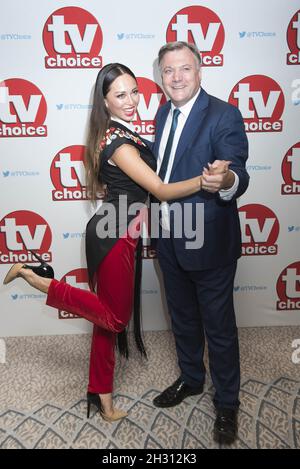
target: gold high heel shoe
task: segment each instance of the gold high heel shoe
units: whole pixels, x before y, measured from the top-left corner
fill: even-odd
[[[54,273],[53,268],[42,259],[41,256],[30,250],[28,251],[40,262],[40,266],[31,266],[26,264],[18,263],[14,264],[10,269],[3,280],[3,284],[5,285],[9,283],[18,277],[19,272],[22,268],[31,270],[38,275],[45,278],[54,278]]]
[[[5,285],[9,283],[18,277],[19,272],[24,266],[24,264],[18,263],[17,263],[13,265],[7,273],[3,281],[4,286]]]
[[[101,401],[99,394],[87,392],[87,418],[89,418],[90,414],[90,410],[91,404],[95,405],[99,411],[100,414],[102,418],[106,421],[111,423],[127,416],[129,414],[128,413],[122,410],[114,408],[113,410],[113,414],[111,415],[107,415],[104,413]]]

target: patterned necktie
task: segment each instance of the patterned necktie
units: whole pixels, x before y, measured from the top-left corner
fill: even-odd
[[[173,142],[175,131],[177,127],[178,119],[179,113],[180,115],[180,110],[178,109],[174,109],[171,127],[166,146],[163,157],[162,163],[158,174],[163,182],[167,171],[169,161]]]

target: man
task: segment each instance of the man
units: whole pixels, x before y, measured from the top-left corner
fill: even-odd
[[[159,52],[159,65],[164,89],[171,101],[160,108],[157,115],[156,138],[153,149],[158,159],[158,173],[165,182],[174,182],[186,179],[202,173],[202,190],[195,195],[176,201],[182,209],[181,213],[192,213],[191,220],[194,229],[201,230],[196,214],[197,206],[204,204],[204,245],[195,249],[186,246],[189,240],[184,233],[179,238],[176,234],[176,210],[168,214],[166,204],[162,208],[162,221],[170,229],[169,237],[159,239],[157,245],[158,260],[163,274],[167,301],[172,324],[181,376],[169,387],[153,400],[156,407],[169,407],[179,404],[185,397],[202,393],[205,376],[203,357],[205,337],[208,345],[210,373],[215,389],[214,402],[216,413],[214,428],[214,438],[219,442],[231,443],[236,439],[240,378],[238,337],[233,302],[233,285],[237,261],[241,254],[241,234],[236,199],[246,191],[249,179],[245,166],[248,154],[248,145],[241,114],[237,108],[206,93],[201,87],[201,58],[195,46],[184,42],[175,42],[164,45]],[[188,205],[190,210],[185,211]]]

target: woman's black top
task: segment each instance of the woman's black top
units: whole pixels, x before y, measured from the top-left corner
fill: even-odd
[[[129,224],[136,215],[127,213],[126,207],[135,202],[145,203],[148,196],[148,192],[129,177],[118,167],[108,162],[117,148],[124,144],[131,145],[138,149],[140,156],[145,163],[155,171],[156,169],[156,159],[148,146],[140,139],[139,135],[132,131],[118,122],[112,120],[104,138],[100,144],[101,150],[101,162],[99,171],[102,183],[106,185],[106,193],[102,204],[95,214],[87,224],[86,233],[86,250],[87,262],[90,284],[94,286],[94,279],[99,265],[120,237],[126,233]],[[112,208],[115,209],[116,216],[114,218]]]

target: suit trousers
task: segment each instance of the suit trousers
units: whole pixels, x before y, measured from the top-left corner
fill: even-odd
[[[46,304],[61,310],[77,315],[90,321],[94,324],[91,347],[88,391],[95,393],[111,393],[113,389],[113,382],[115,362],[115,344],[116,334],[122,331],[127,325],[131,316],[133,304],[135,260],[135,252],[138,240],[130,237],[127,233],[124,237],[120,238],[108,253],[98,267],[97,274],[97,294],[92,292],[74,287],[62,281],[52,280],[48,292]]]
[[[172,328],[175,338],[177,355],[182,378],[189,386],[196,387],[204,384],[206,371],[203,359],[205,346],[205,336],[207,341],[210,373],[215,389],[214,403],[216,407],[237,408],[239,404],[240,373],[238,336],[233,301],[233,285],[236,268],[236,262],[226,266],[207,270],[189,271],[183,270],[177,261],[172,239],[159,239],[157,246],[158,259],[163,274],[166,297],[172,324]]]

